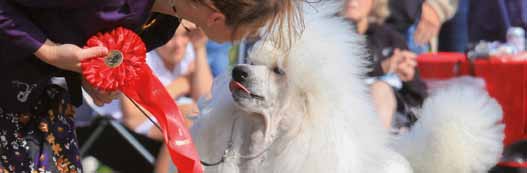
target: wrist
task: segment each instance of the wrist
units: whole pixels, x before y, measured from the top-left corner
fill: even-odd
[[[205,51],[206,53],[206,48],[205,44],[201,45],[199,44],[196,44],[192,45],[195,52],[201,52]]]
[[[48,62],[50,62],[53,56],[53,49],[56,44],[50,41],[51,40],[46,40],[44,44],[42,44],[40,48],[34,53],[34,55],[43,61]]]

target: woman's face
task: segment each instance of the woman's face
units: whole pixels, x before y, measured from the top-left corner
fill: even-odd
[[[226,19],[224,15],[218,10],[213,6],[211,2],[204,3],[196,2],[193,0],[175,0],[174,2],[178,17],[189,21],[195,24],[204,31],[208,38],[218,42],[222,42],[231,41],[233,29],[226,24]]]
[[[186,30],[181,28],[178,28],[175,33],[171,40],[170,40],[163,46],[158,48],[157,51],[159,55],[163,58],[166,63],[173,64],[179,63],[183,58],[186,52],[186,49],[189,43],[190,43],[190,39]]]
[[[345,17],[355,22],[362,20],[367,18],[369,14],[372,9],[374,0],[346,0],[344,11],[344,17]]]

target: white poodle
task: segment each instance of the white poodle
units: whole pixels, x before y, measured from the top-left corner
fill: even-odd
[[[425,101],[420,119],[411,131],[404,135],[397,137],[390,136],[387,130],[383,128],[372,104],[367,85],[362,81],[366,70],[364,38],[352,32],[351,26],[341,18],[334,15],[338,10],[334,3],[327,3],[323,6],[304,6],[305,30],[297,41],[291,46],[289,53],[282,52],[267,41],[258,42],[249,55],[250,64],[236,66],[231,74],[225,75],[216,80],[212,100],[208,101],[192,130],[194,139],[203,162],[213,165],[205,166],[206,172],[249,173],[257,172],[272,173],[379,173],[383,172],[460,173],[485,172],[497,162],[502,150],[503,126],[500,122],[502,113],[500,107],[495,100],[491,99],[483,89],[465,86],[453,86],[437,92]]]

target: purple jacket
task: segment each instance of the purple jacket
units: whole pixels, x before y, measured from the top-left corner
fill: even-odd
[[[0,73],[0,111],[17,112],[24,112],[28,110],[34,100],[39,97],[43,88],[49,84],[49,79],[54,76],[66,76],[69,90],[73,97],[73,102],[78,105],[81,101],[80,94],[80,74],[61,70],[44,63],[32,55],[43,43],[47,39],[60,43],[66,43],[75,44],[82,47],[87,39],[98,32],[108,31],[118,26],[123,26],[139,33],[147,45],[149,50],[162,45],[168,41],[172,36],[179,23],[178,18],[157,14],[153,15],[151,9],[155,0],[32,0],[0,0]],[[142,26],[152,16],[157,20],[156,24],[144,30]]]

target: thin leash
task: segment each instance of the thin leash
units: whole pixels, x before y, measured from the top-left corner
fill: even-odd
[[[218,161],[211,163],[201,160],[201,163],[205,166],[216,166],[225,162],[226,159],[232,151],[233,143],[234,131],[237,120],[241,117],[237,117],[233,122],[232,127],[231,125],[231,130],[229,142],[227,143],[227,147],[226,147],[222,156]],[[238,158],[249,160],[251,160],[259,157],[269,150],[274,143],[275,142],[273,142],[261,151],[256,153],[257,154],[249,155],[243,155],[239,153],[238,154]]]
[[[138,108],[143,115],[148,118],[151,123],[153,123],[162,133],[162,130],[160,126],[145,112],[147,111],[145,111],[132,99],[128,96],[124,94],[134,105],[137,109]]]
[[[232,133],[234,129],[234,124],[235,124],[234,122],[231,131],[231,139],[226,150],[224,154],[219,161],[213,163],[209,163],[202,160],[200,160],[201,164],[205,166],[216,166],[224,162],[226,157],[229,152],[229,150],[232,146]],[[141,107],[132,99],[126,95],[125,95],[134,105],[137,109],[139,109],[142,114],[146,117],[147,117],[150,122],[154,124],[157,128],[158,129],[162,132],[162,130],[160,126],[147,114],[145,110]]]

